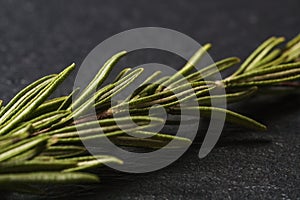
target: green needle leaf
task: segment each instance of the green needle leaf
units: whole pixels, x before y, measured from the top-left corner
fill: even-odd
[[[226,115],[226,121],[231,123],[243,126],[247,128],[253,129],[256,130],[264,131],[266,130],[266,126],[254,120],[234,112],[222,108],[212,107],[201,106],[197,107],[188,107],[180,108],[183,109],[186,111],[193,110],[200,110],[200,115],[204,117],[210,118],[211,117],[211,113],[214,112],[216,113],[216,116],[218,116],[217,113],[225,113]],[[172,114],[176,114],[180,113],[180,110],[179,108],[174,108],[170,110],[171,115]]]
[[[13,129],[16,125],[22,121],[35,109],[45,101],[58,86],[73,70],[75,66],[75,64],[73,64],[67,68],[51,81],[49,85],[41,91],[39,93],[36,98],[33,99],[16,114],[14,118],[10,119],[7,123],[2,126],[4,127],[0,127],[0,135],[2,135]]]
[[[69,183],[73,184],[80,183],[78,184],[87,183],[95,183],[99,182],[99,180],[98,176],[87,173],[72,172],[72,173],[50,172],[35,172],[31,173],[27,173],[11,174],[0,175],[0,185],[7,185],[7,184],[11,185],[19,183],[36,184],[65,184]]]

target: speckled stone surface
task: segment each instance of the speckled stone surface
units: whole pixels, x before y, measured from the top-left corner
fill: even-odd
[[[141,0],[137,1],[81,1],[77,0],[69,1],[64,0],[42,1],[0,1],[0,98],[6,101],[27,84],[41,76],[59,71],[72,62],[80,64],[91,49],[109,36],[128,29],[146,26],[156,26],[174,29],[189,35],[201,43],[211,42],[215,45],[210,55],[215,59],[235,55],[243,58],[261,42],[268,37],[274,35],[282,35],[290,38],[300,32],[300,0],[274,1],[262,1],[258,0],[248,1],[182,1],[178,0],[152,1]],[[201,160],[197,157],[200,144],[196,141],[190,150],[180,159],[167,168],[152,173],[135,175],[116,172],[107,168],[99,169],[99,174],[103,176],[101,184],[87,187],[79,186],[45,187],[46,194],[42,196],[33,196],[10,193],[1,194],[1,199],[169,199],[300,199],[300,122],[300,93],[290,92],[286,95],[281,94],[276,97],[268,95],[250,100],[246,103],[235,105],[233,109],[238,110],[263,122],[271,128],[265,133],[252,132],[231,126],[225,128],[223,136],[214,150],[205,158]],[[57,94],[64,94],[73,84],[69,78]]]

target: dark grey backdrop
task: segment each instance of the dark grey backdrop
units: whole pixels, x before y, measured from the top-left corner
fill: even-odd
[[[0,89],[1,99],[8,100],[20,89],[37,78],[50,73],[56,73],[72,62],[79,64],[91,49],[109,36],[128,29],[146,26],[156,26],[174,29],[192,37],[201,43],[211,42],[215,45],[211,54],[214,59],[235,55],[243,58],[261,42],[268,37],[274,35],[292,37],[299,33],[300,21],[300,0],[272,1],[261,0],[243,1],[222,0],[218,1],[187,1],[179,0],[151,1],[142,0],[136,1],[78,1],[57,0],[51,1],[0,1]],[[252,132],[233,127],[227,127],[217,147],[203,161],[196,158],[199,147],[197,142],[182,158],[170,166],[157,172],[140,175],[123,174],[108,169],[100,170],[99,175],[105,175],[100,185],[93,187],[68,187],[47,189],[48,193],[43,198],[57,198],[63,195],[69,198],[112,199],[248,199],[293,199],[300,198],[300,162],[299,103],[300,95],[292,92],[287,95],[260,97],[234,107],[267,124],[271,128],[265,133]],[[36,197],[5,193],[4,197],[8,199],[32,199]],[[59,93],[65,93],[73,84],[68,80]]]

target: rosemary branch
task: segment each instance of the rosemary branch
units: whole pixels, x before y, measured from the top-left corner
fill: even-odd
[[[0,190],[31,191],[23,184],[56,183],[93,183],[99,181],[98,175],[83,171],[111,162],[121,164],[121,160],[109,155],[103,155],[91,156],[83,145],[81,140],[91,140],[98,138],[109,137],[116,145],[149,148],[161,148],[171,140],[175,140],[181,143],[191,143],[189,139],[174,136],[170,133],[153,133],[147,129],[150,121],[157,125],[164,124],[164,120],[158,117],[148,115],[149,109],[165,109],[169,115],[180,115],[182,110],[200,110],[203,117],[211,117],[211,111],[227,114],[226,121],[255,130],[266,130],[266,126],[250,118],[220,107],[212,107],[211,101],[221,104],[224,98],[230,103],[241,101],[252,96],[262,87],[281,85],[294,85],[288,83],[300,79],[300,34],[286,44],[284,48],[277,48],[285,39],[273,37],[267,40],[248,57],[234,73],[222,80],[216,81],[207,81],[214,75],[238,64],[241,59],[234,57],[224,59],[197,72],[192,72],[194,66],[202,57],[205,52],[212,47],[209,43],[198,51],[184,67],[171,77],[156,78],[162,72],[158,71],[144,81],[140,88],[122,102],[115,106],[111,106],[110,102],[112,98],[127,87],[143,73],[143,68],[134,70],[127,68],[120,72],[112,83],[105,86],[100,87],[120,58],[126,55],[125,50],[111,57],[103,66],[88,86],[79,93],[79,88],[68,95],[48,100],[47,99],[52,93],[73,70],[76,65],[72,64],[60,73],[44,77],[31,84],[18,93],[11,101],[4,106],[0,103]],[[199,106],[184,106],[184,103],[192,98],[189,92],[194,92]],[[214,95],[209,95],[210,91],[218,90],[221,86],[226,90],[226,94]],[[113,113],[128,112],[129,105],[131,117],[113,117]],[[127,135],[126,130],[142,136],[153,136],[149,138],[135,138]],[[90,109],[96,109],[98,118],[96,122],[91,116]],[[181,122],[167,119],[166,124],[176,126]],[[140,126],[134,128],[128,122],[132,120]],[[78,95],[77,101],[72,102],[72,96]],[[100,128],[89,128],[96,124],[101,124]],[[190,83],[184,84],[186,79]],[[156,103],[160,105],[153,108]],[[104,134],[98,134],[100,130]],[[173,95],[176,90],[177,96]],[[183,98],[178,99],[178,95]],[[79,131],[75,128],[80,127]],[[192,89],[188,89],[191,85]]]

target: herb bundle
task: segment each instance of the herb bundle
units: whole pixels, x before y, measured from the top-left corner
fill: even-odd
[[[4,106],[0,103],[0,190],[30,191],[30,184],[93,183],[99,181],[99,177],[95,174],[86,171],[110,162],[122,164],[122,160],[109,155],[103,155],[91,156],[81,141],[107,137],[111,139],[116,145],[143,148],[161,148],[171,140],[176,140],[178,145],[191,142],[189,139],[175,136],[170,133],[153,133],[147,129],[150,121],[159,124],[165,123],[162,118],[147,115],[151,106],[159,104],[159,107],[164,108],[169,115],[180,115],[182,109],[189,110],[199,110],[204,117],[210,117],[212,111],[226,114],[226,121],[248,128],[256,130],[266,130],[266,126],[252,119],[221,107],[213,107],[211,101],[218,102],[225,98],[228,103],[238,102],[253,95],[262,87],[277,86],[292,86],[291,82],[300,78],[300,34],[281,48],[277,47],[285,40],[281,37],[273,37],[267,40],[256,49],[240,66],[237,70],[225,79],[217,81],[206,81],[217,73],[221,72],[238,64],[240,60],[236,57],[226,58],[196,72],[192,71],[197,61],[211,48],[210,43],[202,47],[187,63],[184,67],[171,77],[158,78],[159,70],[143,82],[140,88],[122,102],[115,106],[109,104],[112,98],[127,87],[142,74],[143,68],[133,69],[127,68],[120,72],[113,82],[105,86],[99,87],[105,80],[113,67],[127,52],[121,52],[111,57],[103,66],[88,86],[81,91],[75,90],[69,95],[48,100],[49,96],[72,71],[76,65],[73,64],[58,74],[49,75],[38,80],[28,86],[21,91],[8,103]],[[199,106],[184,106],[184,102],[191,98],[186,90],[191,86]],[[113,117],[113,113],[123,112],[127,105],[130,109],[131,117]],[[210,91],[216,90],[221,87],[226,90],[226,94],[216,95],[210,95]],[[124,130],[147,137],[145,138],[135,138],[126,134]],[[97,111],[97,120],[92,119],[89,112],[91,108]],[[100,124],[102,134],[98,134],[99,128],[90,128],[90,124]],[[129,127],[127,122],[132,120],[137,123],[139,127]],[[166,121],[167,124],[174,126],[178,125],[179,121]],[[183,98],[178,100],[174,94],[173,90]],[[77,101],[72,101],[73,95],[78,95]],[[184,84],[184,80],[188,80],[189,84]],[[115,122],[121,123],[122,127]],[[99,88],[94,91],[95,86]],[[80,130],[76,131],[79,125]]]

